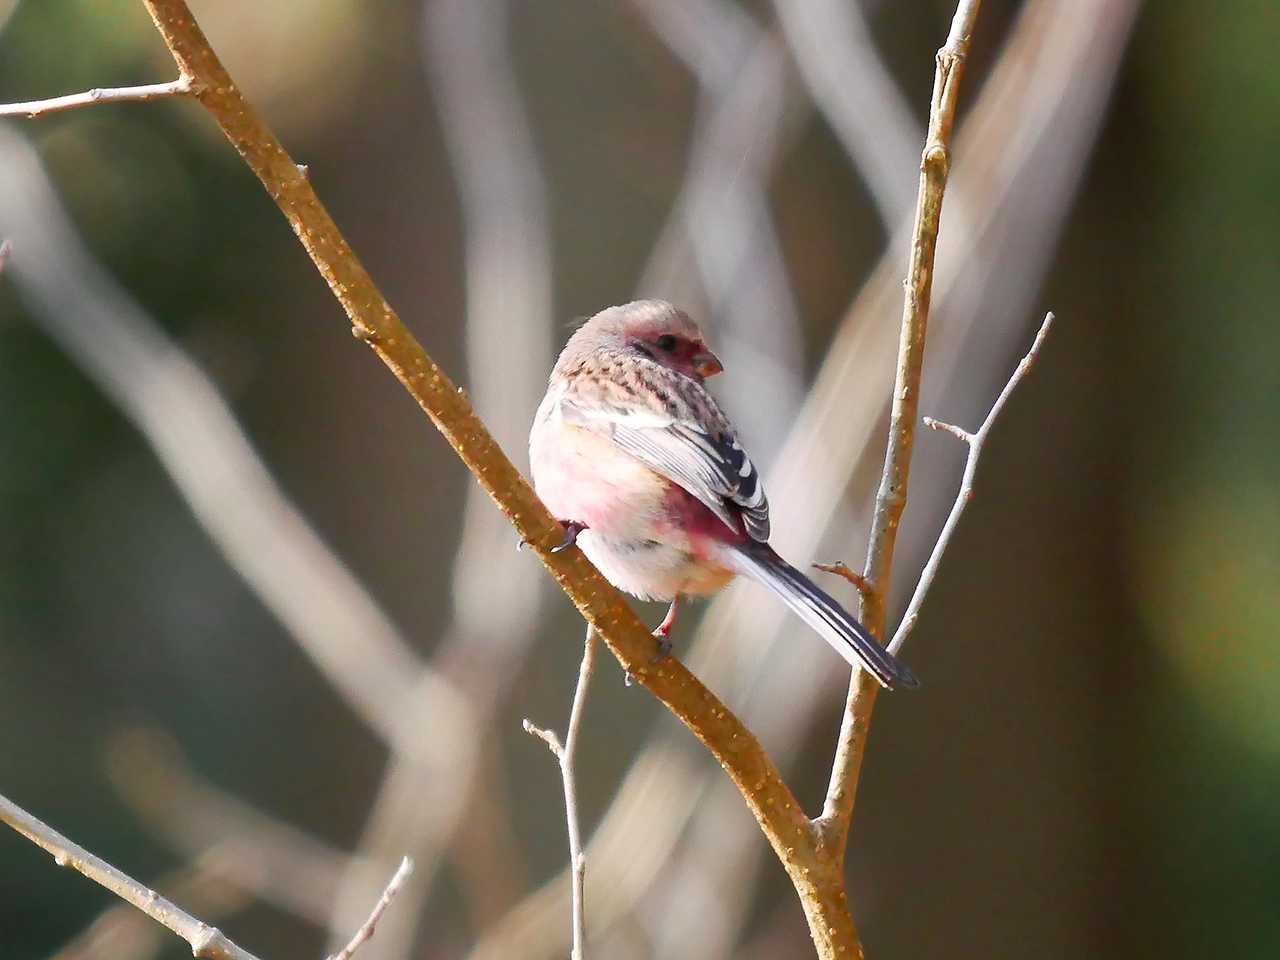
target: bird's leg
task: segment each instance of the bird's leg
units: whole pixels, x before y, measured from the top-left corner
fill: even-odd
[[[672,645],[669,634],[676,620],[680,600],[680,596],[676,595],[671,602],[662,622],[652,631],[652,635],[657,639],[657,652],[651,659],[650,663],[657,664],[666,659],[671,653]],[[628,672],[624,672],[624,684],[629,687],[634,683],[634,677]]]
[[[658,651],[652,662],[657,663],[667,658],[671,654],[672,645],[669,635],[676,620],[681,596],[677,594],[673,599],[663,620],[653,631],[653,635],[657,640]]]
[[[549,549],[551,553],[559,553],[575,543],[580,533],[588,529],[587,524],[576,521],[565,521],[560,521],[565,531],[564,536],[560,543]],[[521,539],[517,545],[517,550],[521,551],[529,544],[527,540]]]

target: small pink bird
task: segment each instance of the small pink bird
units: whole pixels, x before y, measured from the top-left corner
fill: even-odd
[[[663,655],[669,650],[668,636],[682,595],[710,595],[741,573],[769,588],[852,665],[866,667],[884,687],[916,687],[919,683],[907,667],[890,656],[839,603],[780,557],[767,543],[770,531],[768,506],[760,479],[731,425],[702,382],[723,369],[686,313],[661,300],[641,300],[600,311],[573,334],[556,362],[530,434],[531,467],[537,494],[567,529],[563,548],[576,541],[586,555],[616,587],[641,599],[670,601],[668,614],[655,632]]]

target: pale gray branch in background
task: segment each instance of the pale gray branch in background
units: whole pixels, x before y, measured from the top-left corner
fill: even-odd
[[[916,163],[924,131],[877,50],[860,2],[847,0],[774,0],[774,5],[801,74],[817,106],[836,135],[866,185],[888,235],[892,235],[911,214],[916,200]]]
[[[684,182],[639,283],[640,294],[672,300],[701,315],[691,269],[694,265],[708,301],[705,313],[714,319],[715,348],[734,375],[716,387],[745,435],[753,437],[752,457],[765,467],[802,397],[803,338],[796,303],[768,200],[768,184],[782,148],[798,128],[797,118],[806,112],[782,42],[735,4],[720,0],[697,0],[677,4],[659,0],[632,0],[650,22],[656,34],[698,81],[699,93]],[[758,403],[760,384],[769,384],[770,403]]]
[[[0,127],[0,221],[19,249],[8,276],[34,320],[126,415],[145,439],[202,526],[237,573],[294,638],[357,715],[390,744],[398,739],[401,711],[425,666],[365,589],[330,550],[284,494],[254,450],[214,383],[102,268],[79,239],[28,140],[7,125]],[[437,678],[431,689],[443,699],[451,697],[447,685]]]
[[[417,819],[451,824],[461,806],[461,789],[452,789],[469,765],[474,726],[467,698],[412,650],[368,592],[328,548],[273,480],[210,378],[166,335],[95,261],[68,220],[34,150],[20,134],[0,124],[0,222],[21,241],[9,276],[31,315],[139,429],[199,521],[231,565],[286,628],[357,715],[382,737],[393,754],[413,749],[413,769],[442,788]],[[375,897],[390,866],[356,857],[350,870],[376,869],[378,878],[363,904]],[[362,908],[333,932],[343,936],[365,919]],[[283,888],[297,896],[312,888],[316,874]],[[313,903],[295,902],[290,908],[314,914]]]
[[[546,191],[507,44],[509,6],[505,1],[479,3],[464,0],[428,0],[422,6],[422,57],[434,80],[433,88],[460,199],[464,238],[466,290],[465,333],[468,384],[474,406],[505,449],[520,450],[553,360],[551,257]],[[383,960],[408,956],[443,851],[457,823],[456,816],[429,816],[444,790],[455,813],[466,807],[476,786],[474,752],[485,747],[475,733],[488,727],[505,691],[517,677],[536,634],[545,595],[541,569],[515,550],[510,526],[480,487],[468,486],[461,537],[453,565],[452,616],[434,663],[467,691],[471,719],[465,735],[471,759],[424,763],[421,754],[440,750],[435,715],[425,703],[415,737],[388,766],[358,847],[365,856],[352,864],[335,903],[332,931],[348,927],[381,881],[377,865],[406,846],[419,864],[419,881],[401,895],[401,907],[383,922],[378,949]],[[502,603],[494,603],[494,583],[502,583]]]
[[[144,826],[175,851],[194,860],[213,848],[221,851],[220,868],[229,881],[260,899],[320,927],[326,926],[341,874],[347,868],[351,856],[217,788],[191,769],[176,743],[162,732],[150,729],[130,729],[112,735],[106,747],[106,772],[117,793]]]

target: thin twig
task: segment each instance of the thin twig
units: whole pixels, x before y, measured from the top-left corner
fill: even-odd
[[[899,651],[916,624],[921,606],[936,576],[943,554],[950,542],[956,527],[972,496],[977,465],[984,444],[994,423],[1014,390],[1030,372],[1055,318],[1053,312],[1048,312],[1028,352],[1019,363],[976,433],[970,433],[957,426],[925,416],[922,421],[927,428],[949,432],[967,444],[968,450],[966,462],[957,496],[920,576],[905,613],[887,648],[894,655]]]
[[[402,860],[367,919],[343,949],[331,956],[328,960],[350,960],[355,951],[373,936],[378,922],[413,871],[413,861],[406,855]]]
[[[102,960],[106,958],[127,957],[131,960],[147,960],[159,953],[169,944],[166,933],[146,915],[138,911],[130,903],[113,901],[88,927],[50,956],[48,960]],[[189,864],[157,881],[156,887],[167,892],[172,899],[186,903],[206,917],[227,915],[245,908],[252,902],[252,894],[236,883],[234,876],[238,852],[225,846],[216,845],[204,851]]]
[[[827,563],[812,563],[811,566],[815,569],[841,577],[854,586],[864,598],[874,591],[874,586],[865,576],[847,566],[843,560]]]
[[[239,947],[218,930],[189,914],[167,899],[73,842],[5,797],[0,796],[0,820],[52,855],[59,866],[72,868],[128,902],[185,940],[190,945],[194,957],[210,960],[258,960],[253,955]]]
[[[588,686],[594,669],[596,633],[594,627],[588,626],[584,643],[584,650],[566,733],[563,743],[554,731],[538,727],[526,718],[522,723],[526,732],[542,740],[557,759],[561,772],[565,804],[572,879],[572,925],[573,935],[572,960],[584,960],[586,932],[584,896],[586,861],[582,843],[576,791],[575,760]]]
[[[897,534],[906,501],[912,448],[918,409],[923,358],[942,201],[950,166],[950,141],[965,61],[981,1],[959,0],[947,40],[938,53],[927,138],[922,154],[915,221],[912,236],[890,421],[888,446],[873,518],[864,575],[876,588],[863,597],[860,620],[878,637],[885,633],[885,607]],[[843,858],[870,717],[879,687],[868,673],[858,670],[851,681],[823,811],[815,824],[827,847],[840,862]]]
[[[170,82],[117,88],[95,88],[84,92],[40,100],[0,105],[0,117],[19,117],[36,118],[42,115],[106,103],[149,101],[173,97],[184,97],[193,95],[194,91],[191,77],[184,75]]]

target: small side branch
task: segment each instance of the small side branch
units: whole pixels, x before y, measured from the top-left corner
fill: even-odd
[[[1014,390],[1032,369],[1055,318],[1054,313],[1048,312],[1028,352],[1021,360],[976,433],[970,433],[957,426],[928,417],[922,418],[925,426],[950,433],[967,444],[968,452],[958,494],[929,558],[922,571],[904,616],[887,647],[890,652],[895,654],[899,651],[916,624],[921,606],[935,578],[943,555],[972,496],[977,465],[985,442],[992,427]]]
[[[349,960],[360,947],[373,936],[378,922],[413,871],[413,861],[405,855],[364,924],[360,927],[346,946],[336,954],[332,955],[328,960]]]
[[[814,563],[810,565],[815,569],[838,576],[846,580],[856,588],[865,603],[867,597],[874,593],[874,586],[868,578],[850,568],[843,560],[827,563]]]
[[[218,930],[184,911],[175,904],[73,842],[5,797],[0,796],[0,820],[52,855],[57,865],[72,868],[112,892],[184,939],[190,946],[194,957],[209,960],[259,960],[255,956],[240,948]]]
[[[0,117],[17,117],[36,118],[46,114],[66,111],[104,103],[150,101],[173,97],[185,97],[193,95],[195,91],[192,79],[187,76],[181,76],[175,80],[165,83],[113,88],[95,88],[79,93],[41,100],[0,105]]]
[[[584,902],[585,864],[577,805],[574,762],[584,709],[587,688],[594,669],[596,636],[594,628],[589,626],[586,633],[583,656],[564,743],[554,731],[538,727],[527,719],[522,723],[526,732],[542,740],[557,760],[560,767],[563,786],[572,872],[572,919],[573,939],[572,960],[585,960],[585,906]]]

